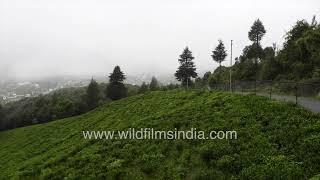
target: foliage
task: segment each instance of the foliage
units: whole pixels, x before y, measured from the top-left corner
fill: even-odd
[[[215,61],[220,64],[219,65],[221,68],[221,64],[225,59],[227,55],[224,44],[223,44],[222,40],[217,41],[219,42],[218,46],[216,47],[214,51],[212,51],[212,55],[211,56],[213,59]]]
[[[159,84],[157,79],[153,76],[150,83],[149,88],[151,91],[154,91],[159,89]]]
[[[97,82],[96,81],[92,79],[89,85],[88,85],[86,97],[87,103],[89,109],[93,109],[98,106],[99,100],[101,99],[99,90],[99,86]]]
[[[178,81],[181,81],[183,86],[191,86],[192,84],[191,78],[196,78],[197,76],[196,69],[193,61],[194,57],[192,56],[192,52],[190,51],[188,47],[186,47],[178,60],[180,64],[177,71],[176,70],[175,76]]]
[[[13,102],[3,105],[3,107],[0,111],[0,130],[10,129],[20,127],[36,124],[49,122],[55,120],[82,114],[91,110],[88,106],[88,87],[82,87],[78,88],[66,88],[55,91],[49,94],[43,95],[38,97],[26,98],[19,101]],[[105,91],[107,85],[103,83],[97,84],[99,90],[93,90],[95,91],[99,91],[98,98],[99,96],[98,105],[112,101],[105,97],[103,93],[101,93]],[[126,84],[125,86],[128,91],[128,96],[136,95],[138,92],[138,87],[133,85]],[[96,98],[96,95],[93,96]]]
[[[2,128],[1,127],[4,127],[4,114],[2,105],[0,104],[0,131]]]
[[[265,35],[266,31],[264,27],[262,22],[258,19],[257,19],[251,27],[250,31],[248,32],[248,36],[249,40],[253,42],[254,43],[259,44],[259,43],[264,35]]]
[[[85,87],[83,88],[67,88],[58,90],[52,93],[46,95],[42,95],[38,97],[26,98],[16,102],[12,102],[4,105],[3,108],[2,124],[0,124],[0,130],[9,129],[35,124],[48,122],[54,120],[72,116],[81,114],[88,111],[86,100],[86,91]]]
[[[139,89],[139,93],[144,93],[148,91],[149,90],[149,86],[144,82],[143,82]]]
[[[218,84],[225,83],[229,82],[230,69],[231,68],[222,66],[215,69],[215,70],[208,79],[208,83],[210,87],[213,87],[217,85]]]
[[[113,100],[118,100],[127,96],[128,92],[128,91],[124,84],[122,83],[110,83],[107,87],[106,91],[107,93],[107,97]]]
[[[211,76],[211,72],[209,71],[205,73],[202,78],[198,77],[197,79],[196,77],[195,84],[196,88],[202,89],[200,88],[205,88],[209,85],[208,81],[209,83],[209,79]]]
[[[113,69],[113,73],[110,74],[109,79],[109,83],[123,83],[124,79],[125,81],[125,76],[123,72],[121,70],[119,66],[115,66],[114,71]]]
[[[267,80],[274,80],[279,73],[279,68],[278,68],[280,65],[276,58],[275,53],[275,47],[266,47],[263,51],[264,57],[261,61],[260,67],[260,71],[259,75],[260,79]]]
[[[304,20],[300,21],[298,21],[286,35],[285,41],[283,45],[284,47],[283,49],[279,51],[279,54],[277,58],[278,58],[281,63],[281,74],[287,76],[289,80],[299,80],[305,78],[309,78],[311,77],[312,69],[313,68],[310,62],[310,51],[309,53],[305,46],[298,46],[298,40],[303,37],[304,33],[308,31],[311,28],[308,22]]]
[[[117,100],[125,97],[128,95],[128,91],[123,82],[125,80],[125,76],[123,72],[121,70],[119,66],[116,66],[111,74],[110,73],[109,79],[109,83],[106,90],[106,96],[111,99],[113,100]]]
[[[177,84],[169,83],[171,84],[161,86],[160,90],[165,91],[170,90],[177,89],[181,86]]]
[[[293,27],[286,33],[282,49],[278,50],[275,44],[271,47],[267,47],[263,48],[259,42],[265,34],[265,30],[260,20],[255,21],[255,22],[248,34],[249,38],[253,43],[253,44],[246,46],[243,50],[242,54],[232,68],[234,73],[233,77],[237,80],[293,80],[297,81],[309,79],[319,80],[318,69],[320,69],[320,53],[319,49],[320,39],[320,26],[316,23],[315,16],[310,24],[305,20],[297,21]]]
[[[269,100],[263,97],[253,96],[242,96],[237,94],[174,90],[165,92],[157,91],[131,97],[112,102],[80,116],[59,120],[45,124],[26,127],[8,131],[0,132],[0,179],[129,179],[241,179],[306,179],[319,175],[320,123],[320,116],[295,106]],[[237,131],[238,140],[107,140],[85,140],[82,135],[82,130],[124,130],[148,127],[157,130],[189,130],[196,127],[198,131],[202,130],[208,133],[213,130],[233,130]]]

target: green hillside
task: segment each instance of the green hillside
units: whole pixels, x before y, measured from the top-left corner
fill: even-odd
[[[238,95],[225,93],[186,91],[169,91],[165,92],[153,92],[124,99],[110,103],[86,114],[45,124],[31,126],[8,131],[0,132],[0,179],[14,178],[16,179],[23,178],[39,179],[43,178],[60,179],[66,178],[71,179],[102,179],[110,177],[124,179],[132,178],[161,179],[176,179],[233,178],[247,179],[276,178],[280,179],[295,178],[310,178],[320,173],[320,116],[295,106],[269,100],[263,97]],[[83,139],[82,130],[125,130],[129,128],[152,128],[160,130],[171,130],[175,128],[182,130],[188,130],[195,128],[208,132],[212,130],[236,130],[238,139],[234,140],[92,140]]]

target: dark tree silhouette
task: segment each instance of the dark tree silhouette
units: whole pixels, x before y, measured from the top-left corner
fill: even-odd
[[[214,61],[217,61],[215,62],[219,63],[219,67],[221,68],[221,64],[225,59],[227,55],[224,44],[223,44],[222,40],[219,40],[219,44],[218,45],[215,49],[216,50],[212,51],[212,55],[211,55]]]
[[[86,92],[88,93],[86,94],[87,100],[87,104],[89,109],[92,109],[98,106],[98,105],[100,98],[99,94],[100,94],[99,90],[99,86],[97,82],[92,78],[90,83],[88,87]]]
[[[153,91],[158,90],[159,87],[158,80],[153,76],[150,83],[150,90]]]
[[[125,81],[125,76],[123,72],[121,70],[119,66],[115,66],[113,73],[110,74],[109,78],[109,82],[112,83],[116,82],[119,83],[123,83],[124,79]]]
[[[175,74],[175,76],[177,80],[182,82],[182,85],[187,87],[188,88],[192,82],[191,79],[192,78],[196,78],[197,76],[196,69],[193,61],[194,57],[192,56],[192,52],[186,47],[178,60],[180,64],[179,68],[178,69]]]
[[[110,74],[109,79],[109,84],[107,87],[106,92],[106,96],[113,100],[117,100],[123,98],[127,96],[127,89],[123,83],[124,79],[125,81],[125,76],[123,72],[121,70],[119,66],[116,66],[113,71],[114,72]]]
[[[0,130],[5,129],[4,124],[5,126],[4,120],[4,116],[3,118],[4,115],[2,106],[0,103]]]
[[[253,43],[251,47],[253,55],[254,58],[255,56],[255,64],[259,63],[258,62],[258,58],[261,58],[262,54],[262,50],[263,50],[260,44],[260,42],[263,36],[265,35],[266,31],[262,23],[258,18],[253,24],[251,27],[250,31],[248,32],[248,36],[249,40]]]
[[[264,35],[265,35],[266,31],[262,23],[258,18],[251,27],[250,31],[248,33],[249,40],[253,42],[254,43],[259,44],[260,41]]]
[[[250,31],[248,32],[248,36],[249,40],[253,42],[253,43],[252,47],[254,48],[255,64],[255,81],[256,81],[257,81],[258,77],[258,58],[261,57],[261,49],[262,49],[259,42],[260,42],[263,36],[265,35],[266,31],[262,23],[258,18],[251,27]],[[255,90],[256,88],[256,84],[257,83],[255,82]]]

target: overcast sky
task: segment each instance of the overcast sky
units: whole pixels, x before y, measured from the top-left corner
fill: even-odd
[[[210,54],[221,38],[224,42],[230,55],[230,40],[234,39],[234,57],[239,56],[243,48],[250,43],[246,35],[255,19],[260,18],[266,28],[267,32],[262,42],[264,46],[271,46],[274,41],[281,46],[286,31],[299,19],[306,19],[310,22],[313,15],[320,16],[320,0],[223,0],[218,1],[214,0],[0,0],[0,78],[15,77],[22,78],[51,76],[56,75],[101,75],[108,74],[115,65],[119,65],[129,75],[145,73],[160,75],[166,73],[173,74],[178,66],[178,58],[185,46],[189,46],[195,57],[195,63],[199,72],[214,70],[218,65],[212,61]],[[229,66],[229,56],[223,64]]]

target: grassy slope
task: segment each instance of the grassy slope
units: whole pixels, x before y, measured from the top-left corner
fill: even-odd
[[[172,177],[177,178],[234,177],[238,178],[285,177],[291,176],[296,177],[302,176],[309,177],[319,174],[320,163],[320,116],[296,107],[269,100],[263,97],[245,96],[221,93],[169,91],[170,92],[154,92],[113,102],[81,116],[60,120],[46,124],[38,125],[7,131],[0,133],[0,176],[8,178],[30,177],[57,178],[83,178],[88,176],[92,178],[121,177],[167,178]],[[188,130],[192,127],[202,130],[236,130],[238,134],[238,140],[83,140],[82,135],[82,130],[125,130],[130,127],[142,128],[151,127],[161,130],[178,128]]]

